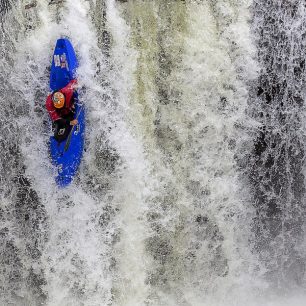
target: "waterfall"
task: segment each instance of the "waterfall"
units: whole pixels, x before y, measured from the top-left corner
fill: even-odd
[[[0,81],[0,148],[0,305],[94,306],[109,305],[225,306],[262,305],[277,306],[304,305],[306,244],[304,240],[305,220],[304,144],[305,140],[305,61],[304,57],[305,33],[305,7],[300,1],[222,0],[212,1],[142,0],[64,0],[19,1],[2,0],[0,4]],[[49,91],[49,73],[55,42],[59,37],[68,37],[74,46],[79,62],[78,76],[79,96],[86,108],[86,127],[85,150],[80,168],[71,185],[63,189],[57,187],[54,180],[56,170],[49,159],[48,142],[51,131],[45,101]]]

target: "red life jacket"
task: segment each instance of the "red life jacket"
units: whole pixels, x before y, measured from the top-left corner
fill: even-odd
[[[73,93],[77,83],[77,80],[71,80],[65,87],[57,91],[63,93],[65,97],[65,103],[63,108],[59,109],[55,108],[52,99],[53,93],[48,96],[46,102],[46,108],[49,114],[51,119],[53,122],[57,120],[62,119],[63,116],[67,115],[72,111],[73,101]]]

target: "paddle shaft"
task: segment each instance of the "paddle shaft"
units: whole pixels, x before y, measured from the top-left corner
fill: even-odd
[[[71,139],[75,125],[73,126],[72,126],[71,130],[67,138],[67,140],[64,148],[64,152],[66,152],[68,149],[70,145]],[[75,119],[79,119],[78,118],[83,108],[83,106],[82,104]]]

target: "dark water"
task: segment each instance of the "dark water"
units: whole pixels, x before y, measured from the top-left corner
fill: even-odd
[[[250,106],[254,116],[261,123],[260,132],[256,141],[250,174],[251,183],[253,187],[254,205],[256,209],[256,217],[254,221],[254,229],[256,233],[256,239],[255,248],[267,269],[267,278],[271,281],[271,285],[281,290],[289,290],[293,287],[303,286],[305,270],[305,252],[303,248],[305,219],[305,172],[304,168],[305,154],[305,135],[304,131],[305,97],[305,23],[304,19],[305,9],[304,5],[301,1],[279,2],[270,1],[264,2],[256,1],[253,5],[253,29],[258,50],[258,59],[261,66],[260,74],[254,90],[254,96],[250,100]]]

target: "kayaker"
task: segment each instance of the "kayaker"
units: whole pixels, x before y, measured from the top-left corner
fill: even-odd
[[[76,80],[72,80],[63,88],[50,94],[47,98],[46,103],[46,108],[48,112],[53,123],[54,135],[55,139],[60,142],[66,139],[69,134],[71,127],[77,124],[79,120],[74,119],[75,115],[75,109],[74,105],[77,101],[78,98],[75,90],[77,81]]]

